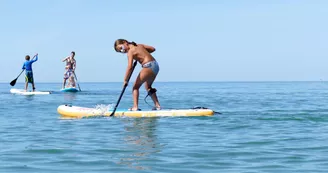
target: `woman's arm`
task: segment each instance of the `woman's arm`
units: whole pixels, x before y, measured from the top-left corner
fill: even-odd
[[[65,58],[61,61],[63,62],[67,61],[68,58],[69,60],[70,56],[69,56]]]
[[[76,60],[73,65],[73,71],[75,71],[76,67]]]
[[[142,45],[149,53],[153,53],[156,49],[154,47],[147,45],[143,44],[139,44],[137,45]]]
[[[128,53],[128,64],[126,72],[124,78],[124,86],[127,86],[129,77],[130,77],[133,66],[133,54],[130,50]]]

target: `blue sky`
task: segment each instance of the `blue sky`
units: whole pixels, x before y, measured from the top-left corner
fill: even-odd
[[[128,1],[90,0],[32,0],[28,1],[16,0],[0,0],[0,17],[1,25],[0,30],[1,60],[0,67],[1,71],[0,82],[9,82],[18,75],[26,54],[39,53],[39,61],[33,65],[34,74],[36,82],[62,82],[65,64],[60,60],[69,55],[73,49],[76,53],[78,78],[82,82],[102,82],[123,81],[127,63],[126,55],[116,53],[113,49],[113,42],[118,38],[124,38],[128,40],[151,45],[157,49],[153,55],[158,61],[161,69],[157,81],[289,81],[328,80],[328,60],[327,56],[328,36],[328,25],[326,21],[328,17],[328,1],[276,0],[250,0],[246,1],[228,0],[153,1],[149,0]],[[140,69],[139,65],[135,70],[132,81]]]

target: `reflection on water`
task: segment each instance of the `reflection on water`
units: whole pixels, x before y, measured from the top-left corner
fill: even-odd
[[[64,97],[65,101],[74,101],[76,98],[76,93],[70,93],[66,92],[68,93],[64,93]]]
[[[34,96],[36,95],[26,95],[25,97],[27,101],[33,101],[34,100]]]
[[[124,141],[126,144],[128,150],[133,151],[132,153],[130,152],[120,159],[119,164],[126,165],[131,168],[142,170],[150,169],[151,168],[140,165],[140,161],[151,159],[153,154],[157,153],[161,151],[163,147],[157,140],[157,136],[155,134],[157,118],[125,118],[121,120],[125,123],[124,131],[125,129]]]

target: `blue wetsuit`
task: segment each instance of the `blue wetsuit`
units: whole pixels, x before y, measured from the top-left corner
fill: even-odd
[[[38,56],[35,57],[37,58],[28,61],[28,60],[25,62],[24,63],[22,69],[25,69],[26,73],[25,71],[25,78],[26,82],[31,83],[33,83],[33,77],[32,64],[38,60]]]

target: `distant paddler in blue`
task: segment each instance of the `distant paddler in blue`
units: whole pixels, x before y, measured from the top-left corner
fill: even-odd
[[[26,60],[23,65],[22,69],[25,70],[25,92],[27,92],[28,87],[28,83],[31,83],[32,84],[33,92],[35,91],[35,87],[33,75],[32,64],[38,60],[38,54],[37,54],[31,59],[33,60],[30,60],[30,56],[28,55],[25,56],[25,60]]]
[[[75,88],[75,82],[74,75],[73,75],[76,68],[76,61],[74,57],[75,57],[75,53],[76,52],[72,51],[70,56],[67,57],[62,60],[62,62],[66,62],[64,77],[62,89],[65,89],[66,85],[67,78],[68,80],[69,78],[69,82],[70,86]]]
[[[135,111],[140,110],[138,107],[139,89],[143,83],[149,95],[151,97],[155,105],[154,110],[159,110],[161,109],[156,93],[157,89],[151,87],[156,78],[159,71],[159,66],[155,58],[151,55],[155,50],[155,48],[151,46],[142,44],[137,44],[134,42],[130,42],[124,39],[117,39],[114,44],[114,48],[116,52],[126,53],[128,57],[128,64],[124,79],[124,86],[126,87],[130,78],[134,68],[133,61],[141,63],[142,68],[133,86],[133,103],[134,101],[133,107],[129,110]]]

